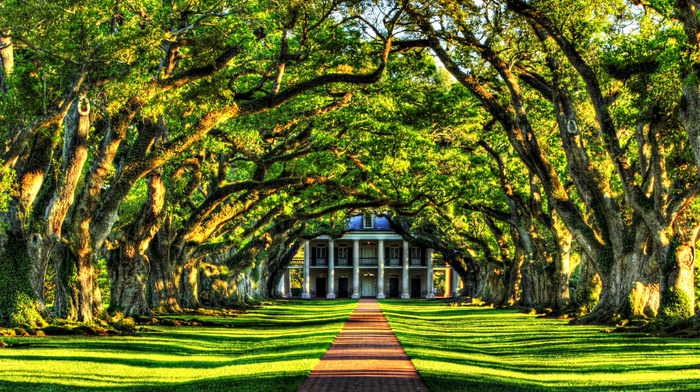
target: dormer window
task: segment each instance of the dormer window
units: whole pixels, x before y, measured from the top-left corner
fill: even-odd
[[[374,222],[373,215],[368,213],[364,215],[363,220],[363,228],[368,229],[374,228]]]

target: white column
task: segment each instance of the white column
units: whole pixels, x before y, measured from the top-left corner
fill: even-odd
[[[310,256],[310,245],[308,240],[304,240],[304,250],[303,273],[303,280],[302,295],[302,299],[310,299],[310,278],[309,274]]]
[[[359,286],[360,288],[359,275],[359,258],[360,249],[358,240],[354,240],[353,243],[353,290],[352,299],[359,299],[360,297]]]
[[[455,269],[451,269],[451,278],[452,282],[451,283],[451,287],[450,287],[452,292],[451,295],[453,297],[458,297],[459,295],[459,276],[456,270]]]
[[[427,292],[426,299],[435,299],[434,290],[434,282],[433,259],[433,249],[428,247],[426,256],[427,260]]]
[[[385,257],[384,252],[384,240],[378,240],[378,271],[377,282],[378,288],[377,299],[385,299],[384,284],[384,268],[385,264],[384,257]]]
[[[335,299],[336,297],[334,287],[334,282],[335,278],[334,271],[334,241],[329,241],[328,252],[328,263],[329,261],[328,268],[327,299]]]
[[[402,273],[403,271],[402,279],[403,277],[401,299],[410,299],[409,284],[409,244],[407,241],[403,241],[403,258]]]

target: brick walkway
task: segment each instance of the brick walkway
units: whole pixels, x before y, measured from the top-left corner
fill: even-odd
[[[428,392],[427,388],[389,326],[375,299],[362,299],[330,348],[321,359],[305,382],[299,388],[298,392],[373,392],[377,391],[388,392],[398,392],[413,391]]]

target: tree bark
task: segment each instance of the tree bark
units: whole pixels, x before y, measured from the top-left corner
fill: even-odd
[[[147,180],[148,195],[145,203],[134,221],[122,230],[122,236],[118,241],[119,246],[114,262],[108,265],[112,288],[111,293],[110,310],[118,309],[128,316],[142,316],[151,314],[146,298],[149,277],[150,267],[147,251],[149,244],[160,228],[165,216],[163,209],[165,198],[165,188],[162,178],[162,166],[149,173]]]
[[[27,245],[29,255],[32,260],[33,270],[33,281],[38,298],[43,299],[43,291],[46,269],[54,247],[59,243],[62,232],[62,225],[74,200],[74,195],[88,154],[87,145],[87,140],[91,124],[89,103],[83,97],[75,99],[64,119],[64,141],[62,153],[62,165],[59,178],[56,179],[58,183],[44,214],[44,229],[42,233],[33,233]]]
[[[657,260],[654,256],[653,251],[648,248],[649,236],[647,231],[643,231],[637,234],[632,248],[624,258],[613,264],[609,273],[605,274],[600,272],[599,266],[593,263],[597,273],[601,278],[601,292],[599,302],[592,312],[579,320],[580,324],[594,322],[607,323],[614,315],[619,314],[626,318],[643,314],[651,317],[655,316],[659,305],[659,277]]]
[[[30,280],[31,264],[21,233],[14,231],[7,231],[7,237],[0,236],[0,320],[4,324],[14,327],[43,327],[46,323],[37,310],[37,300]]]
[[[580,254],[581,259],[579,267],[579,278],[576,290],[575,304],[577,305],[576,312],[581,315],[589,313],[593,310],[598,303],[602,289],[602,283],[599,274],[597,273],[593,264],[585,253]]]
[[[150,272],[150,277],[152,297],[152,301],[151,306],[161,311],[170,312],[181,312],[181,308],[179,302],[179,273],[171,259],[170,254],[170,244],[173,233],[171,217],[166,219],[149,248]]]
[[[660,300],[659,315],[667,319],[667,323],[687,318],[694,314],[695,304],[695,278],[694,274],[695,260],[695,246],[700,228],[696,219],[681,219],[674,225],[673,235],[666,249],[656,253],[663,257],[659,259],[660,291]]]
[[[7,80],[11,75],[13,71],[14,65],[14,53],[13,49],[12,40],[10,37],[0,37],[0,60],[0,92],[4,95],[8,93],[8,89]]]
[[[640,243],[634,236],[643,226],[638,223],[629,226],[623,221],[620,207],[614,197],[608,180],[590,163],[579,135],[569,131],[569,122],[574,121],[565,91],[560,91],[555,79],[553,102],[571,174],[593,218],[590,223],[568,194],[555,169],[541,149],[531,125],[517,78],[512,72],[512,68],[499,57],[497,53],[466,31],[464,40],[495,68],[507,86],[514,109],[505,108],[499,101],[474,75],[465,73],[442,47],[432,25],[420,16],[416,16],[422,29],[428,37],[435,52],[455,78],[472,92],[503,127],[511,143],[522,160],[539,179],[550,202],[582,250],[597,264],[596,268],[603,277],[603,295],[592,317],[599,321],[603,320],[603,316],[610,317],[619,312],[632,288],[631,284],[639,274],[640,259],[639,248],[629,243]],[[599,90],[590,75],[584,75],[603,133],[613,141],[607,145],[618,175],[625,186],[633,183],[627,163],[614,144],[617,140],[607,110],[601,106]],[[508,0],[509,6],[516,8],[516,12],[524,13],[520,6],[531,9],[530,5],[518,0]],[[623,266],[631,263],[634,273],[628,273]],[[643,285],[650,283],[640,278]],[[522,301],[527,304],[527,297]]]
[[[506,284],[506,290],[503,304],[511,307],[520,301],[520,296],[522,277],[522,257],[515,257],[506,268],[508,269]]]
[[[189,260],[182,268],[180,288],[180,295],[179,302],[184,308],[197,309],[201,307],[199,301],[199,272],[200,260]]]
[[[277,291],[280,281],[284,278],[288,265],[301,247],[304,242],[299,240],[294,241],[295,234],[291,234],[288,239],[279,246],[279,250],[273,259],[269,260],[261,266],[260,277],[258,284],[258,294],[264,299],[280,298]]]
[[[555,305],[557,309],[562,309],[569,305],[570,299],[569,282],[571,273],[570,266],[570,261],[572,242],[572,235],[566,230],[555,227],[553,233],[555,233],[554,239],[557,246],[557,251],[555,257],[554,282],[554,289]]]
[[[54,313],[57,317],[85,322],[91,322],[93,319],[95,285],[93,281],[95,273],[92,259],[78,258],[67,248],[57,266],[57,272],[56,297],[53,308]]]

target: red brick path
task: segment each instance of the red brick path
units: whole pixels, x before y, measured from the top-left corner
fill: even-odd
[[[321,359],[305,382],[299,388],[298,392],[373,392],[377,391],[388,392],[402,392],[413,391],[428,392],[427,388],[389,326],[375,299],[362,299],[330,348]]]

